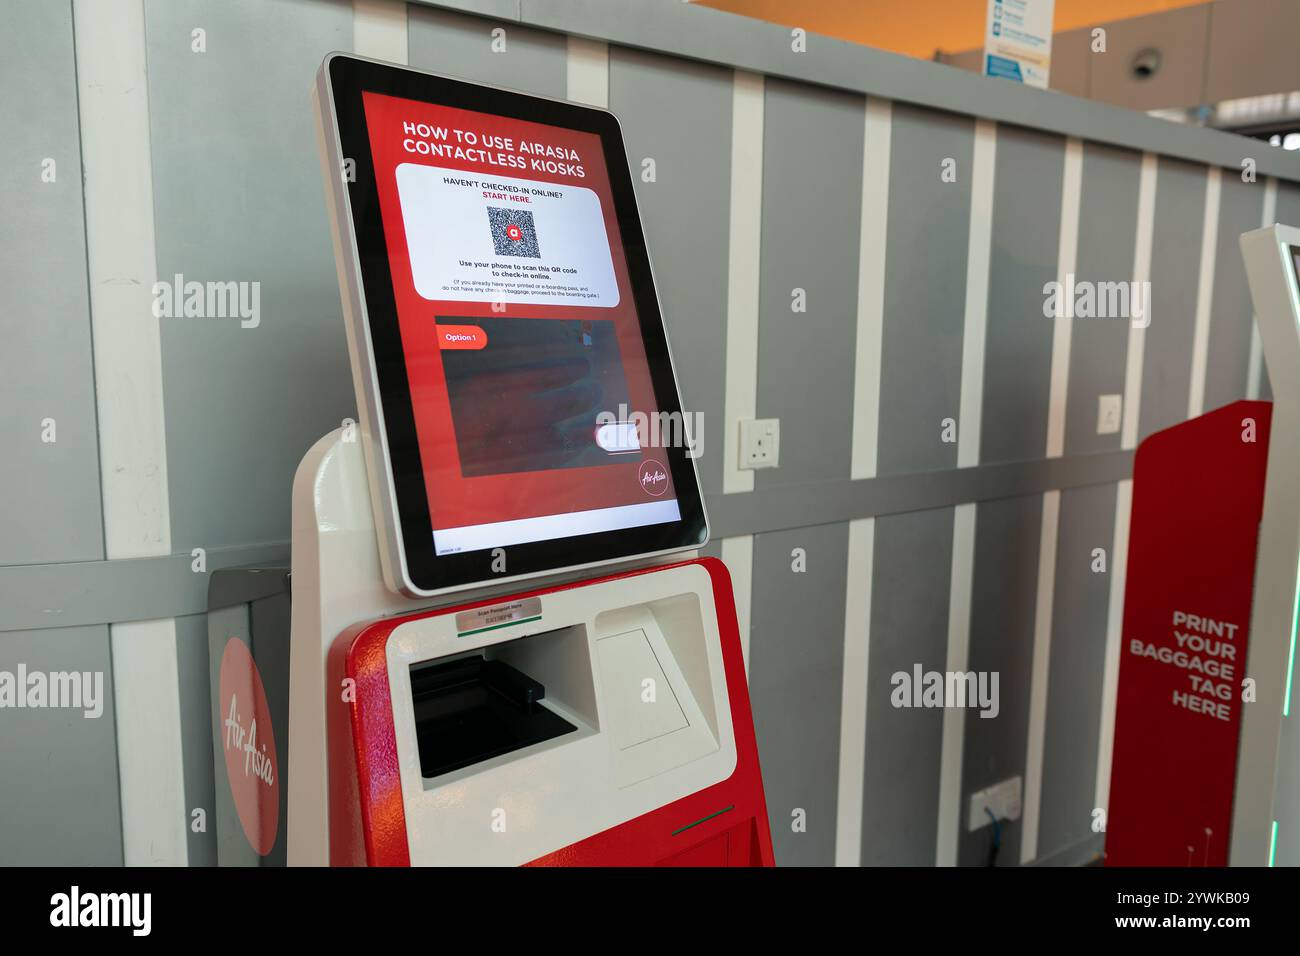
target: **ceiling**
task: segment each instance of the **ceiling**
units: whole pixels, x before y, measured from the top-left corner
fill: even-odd
[[[937,49],[949,53],[983,47],[986,0],[693,0],[700,5],[765,20],[924,59],[932,58]],[[1069,30],[1203,3],[1207,0],[1055,0],[1054,31]]]

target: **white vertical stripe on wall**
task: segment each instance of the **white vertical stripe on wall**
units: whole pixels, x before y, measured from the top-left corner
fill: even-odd
[[[1263,367],[1262,341],[1260,337],[1257,318],[1252,316],[1251,336],[1246,397],[1253,400],[1259,399],[1262,385]],[[1267,177],[1265,183],[1261,221],[1261,229],[1276,223],[1277,181],[1274,177]]]
[[[1278,180],[1274,177],[1266,177],[1261,220],[1261,229],[1276,224],[1276,209],[1278,193]]]
[[[1215,278],[1215,267],[1221,187],[1221,169],[1217,166],[1208,168],[1207,174],[1196,310],[1187,418],[1199,417],[1203,410],[1212,304]]]
[[[408,49],[407,6],[404,0],[353,0],[354,38],[354,52],[359,55],[404,64],[408,63]]]
[[[846,592],[844,642],[835,860],[836,866],[859,866],[861,862],[861,847],[866,759],[865,749],[866,739],[870,623],[874,544],[874,517],[850,521],[846,570]]]
[[[609,71],[608,66],[608,45],[604,42],[570,35],[567,39],[567,98],[572,101],[602,108],[608,108]]]
[[[972,181],[960,393],[957,467],[973,467],[979,463],[991,240],[996,156],[996,123],[981,118],[975,123],[971,177]],[[972,502],[955,507],[951,568],[946,670],[951,673],[966,671],[968,666],[977,508]],[[935,865],[956,866],[962,821],[962,775],[966,710],[957,707],[944,710],[943,721]]]
[[[1032,862],[1037,854],[1046,720],[1057,545],[1059,525],[1060,490],[1052,490],[1044,493],[1040,540],[1033,646],[1022,818],[1022,837],[1020,859],[1021,864]]]
[[[1150,295],[1143,300],[1144,315],[1142,327],[1130,320],[1123,400],[1121,444],[1122,449],[1133,449],[1137,445],[1146,329],[1152,320],[1152,304]],[[1143,153],[1140,172],[1133,280],[1140,288],[1144,288],[1142,283],[1150,282],[1154,227],[1154,218],[1158,168],[1158,157],[1152,153]]]
[[[996,125],[992,120],[980,119],[975,122],[971,178],[972,182],[960,394],[957,466],[962,468],[979,464],[985,352],[996,151]]]
[[[752,599],[753,555],[753,535],[743,535],[723,539],[721,543],[720,556],[731,576],[743,657],[746,675],[749,671],[750,651],[750,626]]]
[[[854,480],[874,477],[877,469],[880,384],[882,352],[892,112],[891,101],[872,96],[867,98],[865,110],[863,172],[859,250],[851,476]]]
[[[887,229],[892,119],[892,101],[868,96],[864,111],[864,136],[860,217],[853,415],[850,477],[855,480],[874,477],[877,469]],[[874,518],[850,521],[848,550],[835,862],[839,866],[860,866],[864,791],[870,613],[874,539]]]
[[[869,96],[865,106],[859,245],[853,420],[850,478],[870,478],[876,476],[879,415],[892,115],[891,101]],[[848,545],[835,860],[837,866],[860,866],[863,811],[868,687],[869,638],[874,539],[874,518],[851,520]]]
[[[1132,496],[1132,479],[1126,479],[1118,482],[1113,544],[1110,565],[1110,585],[1099,727],[1095,807],[1107,810],[1113,747],[1118,675],[1122,643],[1123,615]]]
[[[113,559],[166,555],[171,548],[159,319],[151,314],[156,268],[144,22],[142,0],[77,0],[73,9],[84,182],[87,254],[99,437],[106,558]],[[172,619],[115,624],[110,627],[124,860],[127,865],[184,865],[187,861],[188,815],[184,797],[176,635]]]
[[[946,669],[948,673],[965,673],[968,669],[976,523],[977,510],[974,502],[955,506],[952,569],[949,604]],[[962,765],[966,709],[962,707],[946,707],[943,712],[941,758],[936,846],[936,866],[957,866],[962,819]]]
[[[726,346],[723,493],[748,492],[754,489],[754,472],[739,469],[739,421],[756,415],[763,147],[764,83],[762,75],[739,70],[734,72],[733,97]]]
[[[1076,138],[1069,138],[1065,148],[1058,256],[1057,280],[1065,288],[1076,267],[1083,151],[1082,141]],[[1046,458],[1058,457],[1063,454],[1064,444],[1072,327],[1072,319],[1068,316],[1054,319],[1049,396],[1049,409]]]

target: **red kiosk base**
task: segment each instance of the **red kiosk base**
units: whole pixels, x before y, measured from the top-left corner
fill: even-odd
[[[505,600],[485,601],[386,619],[349,628],[335,642],[330,655],[330,685],[355,681],[355,700],[330,708],[331,770],[331,863],[408,866],[412,861],[410,829],[421,825],[418,808],[407,808],[403,793],[401,744],[394,729],[402,723],[393,701],[405,699],[390,683],[390,658],[395,654],[404,661],[400,633],[441,624],[454,629],[456,618],[493,607],[529,605],[603,586],[617,593],[649,592],[648,582],[686,572],[706,572],[716,618],[734,749],[733,769],[725,778],[525,862],[537,866],[772,866],[772,851],[730,581],[723,563],[707,558],[519,594]],[[619,793],[586,793],[591,777],[574,781],[552,780],[548,787],[572,792],[558,800],[530,798],[525,801],[527,834],[518,842],[522,850],[545,833],[566,830],[585,817],[594,826],[602,813],[633,805],[623,794],[655,779],[632,782]],[[475,833],[454,842],[467,847],[477,844],[488,854],[511,840],[510,810],[495,819],[489,811],[505,799],[484,802]],[[599,667],[598,700],[625,691],[605,683],[618,678],[618,664]],[[626,749],[622,753],[691,733],[688,724]],[[593,805],[576,816],[565,803],[585,798]],[[616,728],[604,757],[618,757]],[[544,752],[532,758],[543,774],[548,761]],[[685,739],[678,755],[692,753],[693,742]],[[701,758],[705,760],[730,748],[720,747]],[[546,820],[547,808],[555,808],[555,820]],[[428,847],[451,842],[425,839]],[[668,688],[678,696],[684,688]]]

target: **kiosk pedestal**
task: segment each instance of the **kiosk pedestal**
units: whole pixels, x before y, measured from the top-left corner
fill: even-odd
[[[529,590],[484,588],[440,606],[396,595],[383,582],[362,447],[337,431],[318,442],[301,463],[294,486],[287,852],[290,864],[772,865],[772,851],[730,581],[722,562],[705,558],[628,568],[587,580],[559,579]]]

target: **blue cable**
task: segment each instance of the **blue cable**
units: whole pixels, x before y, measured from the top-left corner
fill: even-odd
[[[993,867],[1000,846],[1001,834],[1000,823],[998,819],[988,807],[985,807],[985,811],[991,819],[994,828],[993,835],[993,843],[990,852],[989,865]]]

